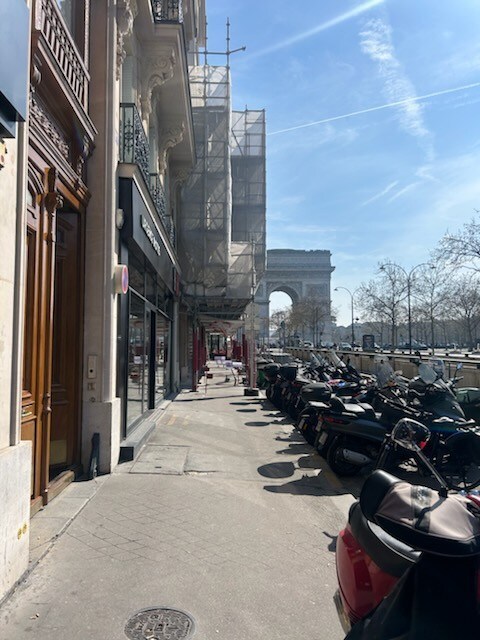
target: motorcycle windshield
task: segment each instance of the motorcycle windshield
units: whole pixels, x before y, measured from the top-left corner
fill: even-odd
[[[375,373],[377,378],[378,386],[381,387],[387,386],[390,382],[395,380],[395,374],[393,369],[389,363],[381,361],[375,364]]]
[[[437,379],[437,374],[432,367],[425,363],[421,363],[418,368],[419,378],[426,384],[433,384]]]
[[[444,361],[440,358],[430,358],[428,361],[428,365],[437,374],[437,378],[444,378],[445,370],[445,365]]]

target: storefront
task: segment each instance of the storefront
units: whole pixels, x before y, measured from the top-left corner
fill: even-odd
[[[119,360],[117,384],[117,392],[122,401],[123,437],[128,437],[147,415],[159,407],[165,396],[171,392],[173,287],[175,268],[171,248],[167,246],[160,221],[150,211],[133,179],[120,178],[119,198],[123,214],[123,223],[120,236],[120,262],[129,266],[129,292],[119,300]]]

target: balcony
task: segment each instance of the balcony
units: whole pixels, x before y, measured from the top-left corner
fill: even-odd
[[[149,190],[153,200],[155,207],[163,222],[165,223],[167,214],[166,209],[166,201],[165,192],[163,186],[160,181],[158,173],[151,173],[149,177]]]
[[[151,0],[153,18],[155,23],[163,23],[167,22],[176,23],[182,23],[183,19],[182,0]]]
[[[89,75],[83,60],[65,23],[56,0],[34,0],[34,15],[33,19],[34,33],[44,41],[51,58],[60,70],[64,81],[80,104],[84,112],[88,113],[88,97]]]
[[[144,130],[142,122],[135,103],[121,103],[120,108],[120,162],[124,163],[137,165],[141,173],[156,210],[167,231],[169,230],[166,202],[166,197],[164,188],[160,180],[158,173],[150,173],[149,142]]]
[[[150,185],[149,152],[149,144],[136,105],[132,103],[121,103],[120,126],[120,162],[138,165],[147,186]]]

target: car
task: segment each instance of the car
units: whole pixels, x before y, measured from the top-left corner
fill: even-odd
[[[341,342],[338,347],[339,350],[342,351],[352,351],[352,347],[350,343],[345,342]]]
[[[304,348],[313,349],[314,346],[312,342],[310,341],[305,341],[304,340],[303,345]]]

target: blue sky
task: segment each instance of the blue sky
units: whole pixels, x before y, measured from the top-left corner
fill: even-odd
[[[207,0],[210,46],[218,50],[225,45],[225,17],[231,18],[232,49],[246,44],[246,52],[232,55],[233,100],[235,108],[265,108],[267,113],[267,248],[327,249],[332,252],[332,301],[339,313],[338,324],[347,324],[350,312],[349,294],[333,291],[337,285],[354,289],[374,276],[379,260],[395,261],[407,269],[426,259],[446,230],[456,230],[480,208],[480,7],[479,0],[304,0],[299,4],[289,0]],[[288,297],[278,293],[272,306],[289,304]]]

